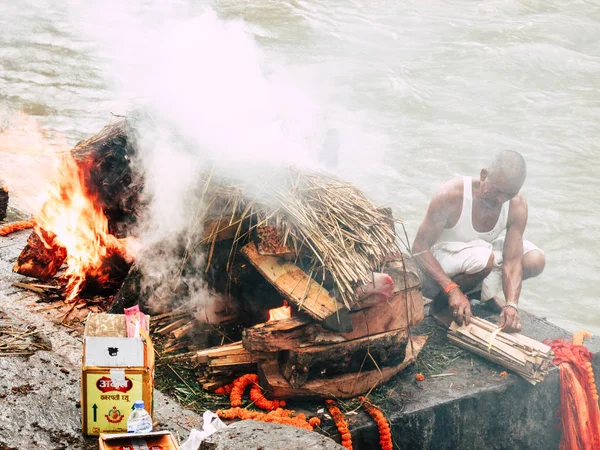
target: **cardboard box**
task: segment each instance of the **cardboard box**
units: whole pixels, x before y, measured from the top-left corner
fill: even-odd
[[[144,400],[146,410],[153,415],[154,351],[147,330],[140,330],[141,338],[126,338],[125,315],[97,314],[92,313],[88,316],[84,332],[84,343],[82,359],[81,392],[82,428],[84,435],[97,436],[103,433],[119,433],[127,431],[127,420],[136,400]]]
[[[179,447],[171,433],[167,431],[156,432],[140,434],[129,434],[125,433],[119,434],[101,434],[99,438],[99,450],[178,450]]]

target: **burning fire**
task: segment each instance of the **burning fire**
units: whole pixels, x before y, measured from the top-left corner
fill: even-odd
[[[66,301],[70,302],[76,299],[87,277],[94,277],[101,283],[107,282],[109,277],[105,263],[108,257],[116,253],[130,259],[130,253],[125,242],[108,233],[108,220],[91,194],[86,191],[82,170],[68,152],[61,162],[57,178],[50,188],[46,202],[36,219],[36,231],[40,237],[44,241],[40,228],[55,235],[53,242],[43,242],[50,249],[53,243],[65,247],[67,255],[67,267],[65,275],[68,280]]]
[[[284,319],[291,318],[291,308],[284,299],[284,306],[278,308],[270,309],[269,312],[269,321],[275,321]]]
[[[62,158],[48,143],[44,156],[51,156],[57,168],[54,177],[47,185],[31,178],[31,184],[39,189],[47,191],[41,211],[37,214],[35,230],[46,247],[52,249],[55,244],[64,247],[67,254],[67,268],[64,275],[68,281],[66,289],[66,302],[73,302],[82,289],[86,278],[94,276],[101,284],[108,281],[109,275],[106,260],[116,253],[131,261],[131,251],[126,240],[121,240],[108,233],[108,221],[97,201],[86,189],[82,169],[75,161],[69,151],[62,151]],[[0,133],[0,149],[14,154],[25,148],[23,143],[34,142],[36,146],[34,150],[40,154],[44,147],[39,126],[35,120],[20,113],[17,127],[13,127]],[[29,133],[36,139],[26,139]],[[50,171],[46,165],[45,172]],[[40,232],[44,229],[48,234]],[[29,175],[25,173],[20,176]]]

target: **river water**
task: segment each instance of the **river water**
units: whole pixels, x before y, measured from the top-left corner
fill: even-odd
[[[135,1],[131,2],[7,0],[0,2],[0,117],[5,120],[19,110],[39,120],[44,130],[60,133],[71,144],[96,132],[116,114],[125,113],[130,102],[145,96],[173,121],[184,115],[188,129],[196,118],[203,135],[214,133],[208,145],[233,157],[247,141],[250,153],[277,124],[286,128],[286,141],[295,151],[315,157],[329,132],[339,147],[338,173],[361,185],[376,202],[394,207],[395,215],[405,220],[408,235],[413,237],[433,193],[442,182],[458,174],[477,176],[495,151],[511,148],[522,153],[528,164],[528,176],[523,192],[530,205],[526,236],[546,251],[548,267],[542,276],[524,283],[521,302],[525,308],[572,330],[581,326],[599,334],[600,211],[600,1],[494,0],[483,2],[456,0],[393,1],[389,0],[235,1]],[[10,169],[5,157],[0,175]],[[222,148],[237,147],[231,154]]]

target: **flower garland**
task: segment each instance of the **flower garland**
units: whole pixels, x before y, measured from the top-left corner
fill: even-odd
[[[390,427],[389,423],[382,412],[378,408],[373,405],[364,397],[360,395],[359,399],[361,402],[363,407],[367,412],[375,421],[378,427],[379,434],[380,438],[380,445],[382,450],[393,450],[393,445]]]
[[[230,394],[233,387],[233,383],[232,383],[216,388],[214,392],[214,393],[218,395],[228,395]]]
[[[264,396],[260,387],[258,384],[258,376],[255,374],[247,374],[238,378],[229,384],[215,389],[214,393],[220,395],[230,395],[230,403],[232,407],[240,407],[242,404],[242,397],[248,385],[251,385],[250,392],[250,399],[258,408],[269,411],[273,411],[286,406],[286,402],[282,400],[269,400]]]
[[[216,410],[220,418],[232,420],[232,419],[253,420],[289,425],[313,431],[314,425],[307,421],[304,414],[298,414],[296,417],[291,415],[295,412],[291,410],[286,410],[279,408],[268,413],[253,411],[238,407],[234,407],[224,410]]]
[[[255,374],[247,374],[240,377],[233,381],[233,386],[230,393],[230,402],[232,407],[240,407],[242,404],[242,397],[247,386],[253,383],[258,383],[258,376]]]
[[[348,423],[343,414],[337,406],[335,406],[335,402],[332,400],[326,400],[326,404],[329,411],[332,417],[341,436],[342,440],[341,445],[348,450],[352,450],[352,441],[351,434],[348,427]]]
[[[264,396],[260,387],[258,384],[254,383],[250,390],[250,399],[254,404],[258,408],[269,411],[277,410],[286,406],[286,402],[282,400],[269,400]]]

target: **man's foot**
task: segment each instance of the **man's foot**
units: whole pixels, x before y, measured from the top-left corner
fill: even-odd
[[[502,310],[504,306],[504,301],[499,298],[500,297],[495,296],[490,299],[484,302],[482,302],[482,306],[489,310],[490,310],[495,313],[499,313],[503,311]]]

